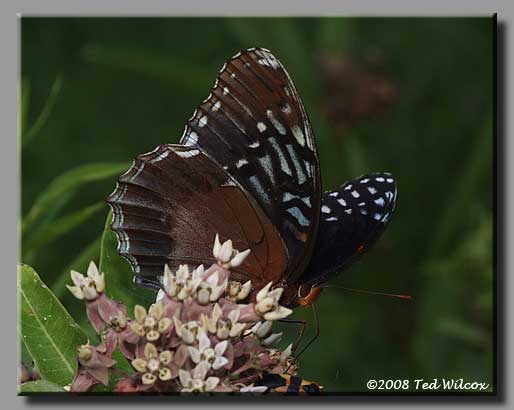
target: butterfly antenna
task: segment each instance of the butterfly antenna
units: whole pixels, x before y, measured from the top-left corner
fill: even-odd
[[[335,285],[325,285],[327,286],[322,286],[322,288],[332,288],[343,289],[349,291],[360,293],[370,294],[377,295],[385,296],[402,299],[407,300],[413,300],[413,297],[411,295],[403,294],[396,294],[380,292],[373,291],[362,289],[351,288],[343,286]]]

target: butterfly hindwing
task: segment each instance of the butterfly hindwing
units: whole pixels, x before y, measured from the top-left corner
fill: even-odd
[[[345,183],[337,190],[325,192],[322,199],[321,209],[320,226],[313,256],[307,269],[300,279],[300,283],[311,284],[319,284],[329,279],[332,274],[348,267],[362,254],[369,250],[382,234],[392,217],[397,203],[397,188],[395,179],[389,173],[375,173],[365,175]]]
[[[303,104],[289,75],[278,59],[266,49],[250,49],[239,53],[226,63],[221,70],[209,97],[199,106],[188,123],[181,140],[181,144],[196,146],[211,157],[241,184],[257,202],[276,227],[287,248],[287,273],[293,277],[303,272],[311,254],[319,219],[319,203],[321,195],[319,163],[312,129]]]
[[[223,240],[231,238],[236,248],[242,250],[250,248],[252,251],[243,264],[234,271],[234,278],[250,279],[258,285],[277,279],[276,275],[285,270],[285,247],[277,232],[260,208],[238,183],[211,159],[197,148],[177,145],[161,145],[150,153],[139,155],[130,169],[120,177],[116,189],[107,199],[113,211],[113,220],[111,228],[117,235],[119,244],[118,252],[129,261],[136,276],[136,283],[156,288],[160,287],[160,279],[165,263],[176,269],[179,264],[199,265],[213,263],[212,246],[216,232]]]

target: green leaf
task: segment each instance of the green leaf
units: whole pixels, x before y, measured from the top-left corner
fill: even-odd
[[[46,100],[42,109],[34,123],[26,133],[23,130],[22,139],[22,146],[24,146],[31,141],[38,134],[41,129],[46,123],[55,105],[58,96],[62,87],[62,78],[59,74],[56,78],[50,90],[47,100]],[[21,112],[25,115],[22,118],[22,125],[26,120],[26,113]],[[22,107],[23,109],[23,102]]]
[[[119,175],[128,168],[129,163],[124,162],[122,163],[97,163],[82,165],[69,170],[55,178],[44,191],[40,194],[27,214],[23,219],[22,226],[22,233],[24,234],[32,228],[36,222],[48,213],[52,211],[55,202],[58,202],[63,195],[68,195],[75,192],[85,183],[97,181]]]
[[[69,283],[70,279],[70,271],[75,270],[79,272],[85,272],[90,261],[97,261],[100,253],[101,235],[84,248],[82,252],[73,259],[63,271],[51,287],[54,293],[58,299],[62,299],[68,292],[65,285]]]
[[[118,254],[117,249],[118,242],[115,234],[110,228],[112,217],[112,211],[109,211],[106,221],[101,246],[99,268],[100,272],[105,272],[106,288],[105,292],[112,298],[120,301],[127,306],[128,312],[132,312],[135,305],[138,304],[145,306],[149,305],[155,301],[156,292],[146,289],[137,287],[133,282],[133,272],[128,262]]]
[[[60,218],[56,220],[51,224],[47,225],[44,229],[37,229],[25,242],[23,248],[23,255],[26,256],[31,252],[40,248],[52,241],[53,241],[61,237],[86,221],[105,206],[104,202],[99,202]]]
[[[21,384],[18,389],[18,395],[29,395],[33,393],[47,393],[62,392],[66,392],[64,388],[54,383],[50,382],[46,380],[38,380],[36,381],[32,381]]]
[[[43,379],[62,386],[69,384],[72,380],[76,369],[76,347],[87,342],[86,336],[54,295],[41,280],[36,272],[29,265],[18,265],[18,289],[20,300],[20,326],[19,330],[22,339],[28,351],[35,363]]]

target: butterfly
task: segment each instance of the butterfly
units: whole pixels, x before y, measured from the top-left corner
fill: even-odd
[[[251,253],[240,266],[232,271],[232,280],[250,281],[258,289],[270,282],[285,289],[280,303],[290,307],[311,304],[320,292],[319,286],[350,265],[371,247],[382,234],[392,217],[397,203],[397,187],[394,179],[389,173],[373,173],[348,181],[339,188],[322,194],[319,158],[312,128],[303,103],[291,78],[281,62],[267,49],[251,48],[238,53],[224,64],[209,95],[198,107],[187,123],[179,144],[164,144],[145,154],[138,155],[129,170],[119,178],[116,188],[107,200],[113,211],[112,229],[118,237],[118,251],[131,264],[137,285],[160,289],[164,264],[176,269],[181,264],[196,265],[215,262],[211,248],[216,234],[223,240],[231,239],[236,250],[250,249]]]

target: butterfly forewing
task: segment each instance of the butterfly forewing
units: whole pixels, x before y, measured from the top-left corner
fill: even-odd
[[[165,263],[176,269],[181,264],[197,265],[214,262],[212,248],[215,234],[219,233],[222,238],[231,238],[236,248],[242,250],[250,248],[252,252],[245,261],[234,273],[234,278],[251,279],[258,286],[270,280],[277,280],[277,275],[284,271],[286,258],[284,245],[278,233],[258,205],[226,171],[197,148],[174,145],[161,145],[148,154],[139,155],[130,169],[120,177],[116,189],[108,198],[114,215],[111,227],[118,237],[120,254],[129,261],[136,276],[136,282],[145,286],[158,287]]]
[[[393,215],[397,201],[397,188],[395,179],[388,173],[376,173],[363,176],[345,183],[337,190],[325,192],[322,199],[319,231],[313,256],[307,269],[300,279],[301,283],[314,285],[324,282],[334,273],[349,267],[360,255],[369,250],[382,234]]]
[[[209,96],[197,109],[187,125],[181,140],[181,144],[196,146],[206,153],[228,172],[257,202],[279,232],[287,248],[287,272],[292,278],[302,273],[311,255],[319,220],[319,203],[321,195],[319,165],[312,129],[302,102],[291,79],[279,60],[265,49],[249,49],[236,55],[224,65]]]

